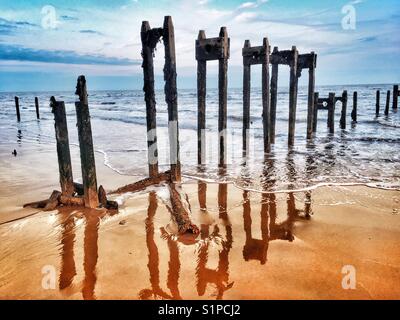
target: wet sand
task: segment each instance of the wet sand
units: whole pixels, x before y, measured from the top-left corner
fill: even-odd
[[[182,186],[189,198],[193,221],[202,229],[198,237],[189,236],[177,237],[173,234],[174,227],[166,206],[167,188],[163,185],[137,194],[123,195],[124,202],[117,215],[101,210],[85,210],[67,207],[51,212],[41,212],[29,217],[0,225],[0,298],[7,299],[400,299],[400,252],[398,244],[400,239],[399,192],[359,187],[334,187],[318,188],[311,193],[265,194],[243,191],[232,185],[222,184],[207,184],[189,181]],[[356,289],[342,289],[342,267],[350,264],[356,269]],[[49,270],[54,270],[54,288],[45,289],[41,283]]]

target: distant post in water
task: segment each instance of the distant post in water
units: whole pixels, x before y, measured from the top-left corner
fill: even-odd
[[[36,115],[37,119],[40,119],[39,108],[39,104],[38,97],[35,97],[35,103]]]
[[[15,105],[16,109],[17,121],[20,122],[21,120],[20,114],[19,99],[16,95],[15,98]]]
[[[278,78],[279,64],[271,61],[272,66],[271,71],[271,76],[270,95],[271,93],[270,102],[270,124],[269,122],[270,130],[269,135],[270,143],[273,144],[275,143],[275,136],[276,114],[277,106],[278,82]],[[274,47],[273,52],[273,54],[279,52],[278,47]]]
[[[376,93],[376,115],[379,115],[380,109],[380,90],[377,90]]]
[[[181,182],[181,168],[179,152],[179,135],[178,116],[177,87],[176,58],[175,47],[174,28],[171,16],[165,16],[163,27],[163,38],[165,53],[164,80],[165,78],[165,97],[168,108],[168,118],[169,122],[168,129],[169,133],[170,155],[171,178],[173,182]]]
[[[387,115],[389,114],[389,110],[390,98],[390,90],[387,91],[386,100],[385,110],[384,114]]]
[[[298,81],[297,70],[298,56],[298,52],[296,46],[292,46],[292,55],[290,63],[290,77],[289,100],[289,123],[288,138],[288,142],[289,146],[294,146],[295,129],[296,115],[297,99]]]
[[[342,96],[342,106],[340,122],[340,128],[342,129],[346,129],[346,119],[347,109],[348,95],[347,90],[344,90]]]
[[[84,193],[84,202],[86,207],[91,208],[96,208],[99,204],[97,188],[97,182],[95,162],[92,134],[91,125],[88,102],[88,97],[86,84],[86,80],[84,76],[79,76],[77,81],[76,94],[79,97],[79,101],[75,102],[76,113],[77,117],[77,122],[80,151],[82,174]]]
[[[316,92],[314,94],[314,105],[313,114],[313,133],[316,133],[317,129],[318,111],[318,104],[319,94],[320,93]]]
[[[351,114],[352,120],[353,122],[357,122],[357,92],[355,92],[357,91],[353,92],[353,106]]]
[[[399,88],[399,86],[398,85],[394,85],[393,88],[393,109],[397,109],[398,107]]]
[[[61,189],[62,195],[68,196],[72,196],[75,190],[74,186],[70,153],[68,132],[65,108],[65,105],[63,101],[58,101],[52,96],[50,100],[50,106],[54,117],[55,125],[54,123],[56,140],[58,161],[59,171],[59,178]]]
[[[335,106],[335,93],[329,93],[328,108],[328,123],[329,133],[333,134],[334,132],[334,124]]]

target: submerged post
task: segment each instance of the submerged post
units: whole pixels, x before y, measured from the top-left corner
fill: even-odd
[[[292,55],[290,63],[290,78],[289,101],[289,123],[288,142],[289,146],[293,146],[294,144],[295,131],[296,113],[297,101],[298,79],[297,72],[298,56],[298,52],[296,46],[292,46]]]
[[[276,120],[277,98],[278,78],[279,64],[277,63],[272,63],[271,74],[271,79],[270,92],[271,96],[270,101],[270,134],[269,132],[270,143],[273,144],[275,143],[275,128]],[[277,53],[279,51],[278,47],[274,47],[273,52],[273,53]]]
[[[314,98],[313,119],[313,133],[316,133],[317,129],[318,111],[318,105],[319,93],[317,92],[314,93]]]
[[[219,116],[218,120],[219,142],[219,165],[222,166],[226,164],[226,139],[227,135],[226,131],[227,125],[227,71],[228,67],[229,47],[229,41],[227,33],[226,27],[221,27],[219,35],[221,39],[222,43],[223,56],[219,60],[219,79],[218,83],[219,93]]]
[[[84,199],[85,207],[92,208],[96,208],[99,204],[97,188],[97,182],[95,162],[92,134],[88,102],[88,97],[85,77],[82,75],[78,77],[76,90],[75,94],[79,96],[79,101],[75,102],[80,150],[82,177],[84,192]]]
[[[35,103],[36,115],[37,119],[40,119],[39,108],[39,104],[38,97],[35,97]]]
[[[328,123],[329,133],[333,134],[334,132],[334,124],[335,106],[335,93],[329,93],[328,108]]]
[[[398,85],[394,85],[393,88],[393,107],[391,108],[396,109],[398,108],[398,101],[399,91],[399,87]]]
[[[17,121],[20,122],[21,120],[20,114],[19,99],[16,95],[15,98],[15,105],[16,109]]]
[[[262,94],[263,116],[264,153],[270,152],[270,141],[269,137],[270,123],[270,86],[269,71],[270,49],[268,38],[265,37],[263,40],[263,46],[262,69]]]
[[[248,152],[249,142],[249,138],[248,134],[250,127],[250,103],[251,81],[251,65],[248,63],[246,63],[246,59],[247,58],[243,57],[243,133],[242,131],[243,146],[242,150],[247,156]],[[251,47],[250,40],[245,40],[244,47],[243,49],[249,48]]]
[[[385,110],[384,114],[387,115],[389,114],[389,110],[390,98],[390,90],[387,91],[386,100]]]
[[[376,115],[379,115],[380,109],[380,90],[377,90],[376,93]]]
[[[58,161],[59,171],[59,178],[61,189],[62,195],[68,196],[72,196],[75,190],[74,186],[70,153],[68,132],[65,108],[65,105],[63,101],[58,101],[57,102],[53,95],[50,100],[50,105],[54,118],[55,124],[54,122],[56,140]]]
[[[344,90],[342,96],[342,106],[340,122],[340,128],[342,129],[346,129],[346,119],[347,109],[348,95],[347,90]]]
[[[353,108],[351,114],[352,120],[353,122],[357,122],[357,92],[355,92],[357,91],[353,92]]]
[[[197,128],[198,146],[198,164],[202,164],[205,162],[206,148],[206,137],[205,133],[206,123],[206,73],[206,60],[202,59],[197,59],[197,87],[198,109],[198,124]],[[198,41],[206,39],[204,30],[200,30],[198,36]]]
[[[148,21],[143,21],[141,28],[142,55],[143,61],[142,65],[144,76],[144,85],[143,90],[145,94],[146,110],[147,136],[148,155],[149,177],[155,177],[158,175],[158,149],[157,144],[156,121],[156,105],[154,87],[154,75],[153,54],[154,48],[151,43],[150,28]]]
[[[309,69],[309,73],[308,94],[308,103],[307,124],[307,139],[311,139],[313,131],[313,126],[314,106],[314,102],[315,80],[315,76],[316,60],[316,56],[314,52],[311,52],[311,63]]]
[[[165,51],[165,64],[164,69],[165,89],[164,87],[166,101],[168,108],[168,118],[169,122],[168,129],[169,133],[170,155],[171,178],[173,182],[177,182],[181,181],[181,168],[179,150],[179,133],[178,118],[177,85],[176,60],[175,45],[174,28],[171,16],[165,16],[163,27],[163,39]]]

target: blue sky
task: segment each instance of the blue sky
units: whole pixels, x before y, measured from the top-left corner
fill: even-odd
[[[271,46],[277,46],[281,49],[288,49],[295,44],[301,53],[315,51],[318,55],[317,84],[400,83],[400,65],[398,57],[400,52],[400,8],[398,0],[356,0],[352,1],[288,0],[156,0],[82,0],[78,1],[44,0],[0,0],[0,91],[73,90],[78,75],[85,74],[91,89],[142,89],[140,26],[142,20],[149,20],[151,26],[158,27],[162,25],[164,15],[172,15],[175,27],[178,74],[178,84],[180,88],[196,87],[196,62],[194,58],[194,43],[199,29],[204,29],[208,37],[218,36],[220,26],[226,26],[231,40],[231,58],[229,62],[229,86],[240,87],[242,82],[241,49],[245,40],[250,38],[252,45],[261,45],[263,37],[268,36]],[[162,89],[163,50],[160,44],[155,60],[156,84]],[[341,11],[350,6],[355,10],[355,29],[342,28],[342,20],[348,14]],[[217,63],[213,62],[209,64],[210,86],[216,86]],[[287,85],[287,68],[283,68],[279,80],[281,85]],[[258,86],[260,79],[260,71],[255,67],[253,83]],[[299,84],[307,83],[306,71]]]

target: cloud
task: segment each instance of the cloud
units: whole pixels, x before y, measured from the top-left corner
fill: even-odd
[[[98,31],[89,29],[84,29],[86,30],[81,30],[78,32],[86,34],[91,34],[104,35],[104,34]]]
[[[249,2],[245,2],[238,6],[238,9],[251,9],[259,7],[259,6],[268,2],[268,0],[257,0],[259,1]]]
[[[38,25],[25,21],[11,21],[6,19],[0,18],[0,35],[10,35],[25,27],[37,27]]]
[[[37,50],[16,45],[2,44],[0,42],[0,60],[26,61],[37,62],[57,63],[72,64],[102,65],[118,65],[122,66],[137,65],[141,63],[141,61],[121,58],[109,57],[102,55],[89,55],[78,54],[72,51],[68,51],[56,50],[52,51],[46,50]]]
[[[67,15],[64,15],[60,16],[60,19],[66,21],[78,21],[79,19],[79,18]]]

